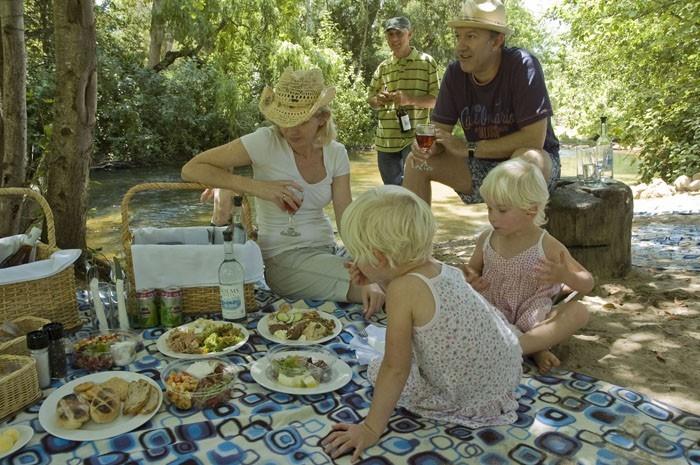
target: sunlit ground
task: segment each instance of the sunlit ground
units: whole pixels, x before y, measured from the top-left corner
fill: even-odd
[[[162,167],[156,168],[123,170],[91,173],[87,241],[90,248],[100,248],[105,255],[112,256],[121,250],[120,228],[121,224],[120,204],[128,189],[137,184],[149,182],[180,182],[179,167]],[[152,226],[156,227],[205,225],[209,223],[211,204],[200,204],[198,192],[179,191],[175,192],[150,191],[136,194],[128,207],[132,227]],[[433,201],[432,208],[438,222],[437,242],[472,236],[484,228],[487,222],[484,204],[464,205],[452,189],[433,182]],[[352,182],[353,194],[355,196],[382,182],[377,169],[375,152],[362,152],[351,155]],[[629,184],[635,183],[637,179],[636,163],[632,155],[620,152],[615,155],[615,177]],[[564,151],[562,155],[562,176],[575,176],[575,160]],[[326,212],[333,218],[333,210],[329,207]]]

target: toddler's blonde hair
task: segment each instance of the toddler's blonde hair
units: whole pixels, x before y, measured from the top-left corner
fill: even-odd
[[[374,188],[364,193],[349,205],[342,216],[341,227],[341,238],[355,260],[368,261],[373,267],[379,263],[373,251],[378,251],[386,256],[390,266],[394,267],[427,260],[431,257],[433,239],[436,229],[435,221],[430,208],[427,203],[410,191],[399,186],[387,185]]]
[[[499,164],[487,174],[479,190],[483,199],[490,204],[527,210],[534,206],[538,209],[533,221],[535,225],[540,226],[546,223],[545,212],[545,207],[549,199],[547,184],[541,171],[536,165],[523,159],[515,158]]]

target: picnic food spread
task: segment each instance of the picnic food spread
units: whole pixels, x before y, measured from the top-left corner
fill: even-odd
[[[119,377],[113,377],[102,383],[86,382],[76,385],[72,393],[65,396],[59,400],[56,408],[57,424],[61,427],[67,429],[78,429],[90,421],[101,424],[114,422],[121,414],[131,416],[151,413],[158,407],[160,399],[160,394],[154,386],[144,380],[128,381]]]
[[[242,331],[235,325],[231,323],[202,319],[198,319],[192,324],[182,326],[174,330],[170,331],[167,340],[168,348],[174,352],[190,354],[206,354],[222,351],[241,342],[245,337]]]
[[[279,310],[271,314],[268,321],[268,328],[270,333],[275,337],[282,340],[316,341],[332,334],[335,328],[335,321],[324,318],[316,311],[303,311],[294,309],[287,303],[280,305]]]

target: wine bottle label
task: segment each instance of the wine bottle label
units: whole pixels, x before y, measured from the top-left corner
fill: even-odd
[[[401,129],[402,132],[406,132],[411,130],[411,122],[409,117],[408,114],[404,113],[403,114],[399,116],[399,120]]]
[[[245,317],[245,307],[243,286],[242,285],[220,285],[220,293],[222,317],[227,320],[237,320]]]

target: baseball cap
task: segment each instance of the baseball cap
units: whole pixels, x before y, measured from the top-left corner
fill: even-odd
[[[394,17],[389,19],[385,22],[384,29],[385,32],[391,29],[396,29],[411,30],[411,24],[408,18],[401,16],[398,17]]]

